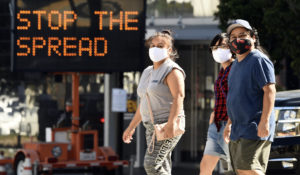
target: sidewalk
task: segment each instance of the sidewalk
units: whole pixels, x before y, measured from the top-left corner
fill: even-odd
[[[199,175],[199,169],[197,168],[190,168],[174,167],[172,170],[172,175]],[[130,168],[124,168],[123,173],[123,175],[146,175],[145,170],[142,168],[134,168],[134,170],[132,174],[130,174],[129,169]],[[214,172],[213,175],[222,175],[216,172]]]

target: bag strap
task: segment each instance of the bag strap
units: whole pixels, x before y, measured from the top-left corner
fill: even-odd
[[[148,150],[149,153],[153,153],[154,149],[155,139],[156,134],[155,131],[154,118],[152,110],[150,101],[149,96],[147,90],[146,91],[146,97],[148,109],[150,114],[150,118],[153,125],[154,129],[152,137],[150,144],[150,146]],[[152,77],[152,72],[150,72],[150,74],[148,82],[148,86],[149,86],[151,77]]]
[[[150,114],[150,118],[154,128],[153,133],[151,140],[149,149],[148,150],[149,153],[153,153],[154,149],[155,139],[156,134],[155,130],[154,119],[152,110],[149,97],[147,92],[146,91],[146,96],[148,109]]]
[[[146,96],[148,109],[150,114],[150,118],[153,125],[154,125],[154,118],[152,110],[150,101],[149,96],[146,88]],[[148,86],[149,86],[151,78],[152,78],[152,72],[150,72],[150,75],[148,81]]]
[[[148,109],[150,114],[150,118],[153,125],[154,125],[154,119],[152,110],[150,101],[148,93],[146,91],[146,96]]]

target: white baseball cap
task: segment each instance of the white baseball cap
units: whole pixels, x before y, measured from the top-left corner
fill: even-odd
[[[229,36],[233,29],[234,29],[238,27],[242,27],[247,29],[249,30],[253,30],[248,21],[241,19],[238,19],[234,20],[234,22],[230,24],[227,28],[227,33]]]

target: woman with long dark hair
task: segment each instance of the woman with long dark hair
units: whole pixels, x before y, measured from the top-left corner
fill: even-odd
[[[228,82],[227,78],[231,68],[232,62],[234,61],[233,56],[229,48],[228,43],[228,38],[226,33],[221,33],[216,35],[213,39],[210,44],[210,50],[212,54],[213,58],[216,62],[221,64],[221,68],[219,72],[218,77],[214,84],[215,100],[215,104],[214,111],[210,114],[209,127],[207,135],[207,140],[205,148],[202,159],[200,165],[200,175],[211,175],[216,165],[220,158],[224,159],[230,168],[230,160],[229,155],[228,144],[224,142],[223,135],[223,131],[226,125],[228,118],[226,106],[226,98],[228,91]]]

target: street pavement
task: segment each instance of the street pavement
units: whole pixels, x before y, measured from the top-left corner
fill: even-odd
[[[192,168],[174,167],[172,170],[172,175],[199,175],[199,168]],[[129,169],[125,168],[123,170],[123,175],[146,175],[146,173],[144,169],[142,168],[134,168],[133,173],[130,174],[130,173]],[[220,174],[216,172],[214,172],[213,175],[222,175],[224,174]]]

